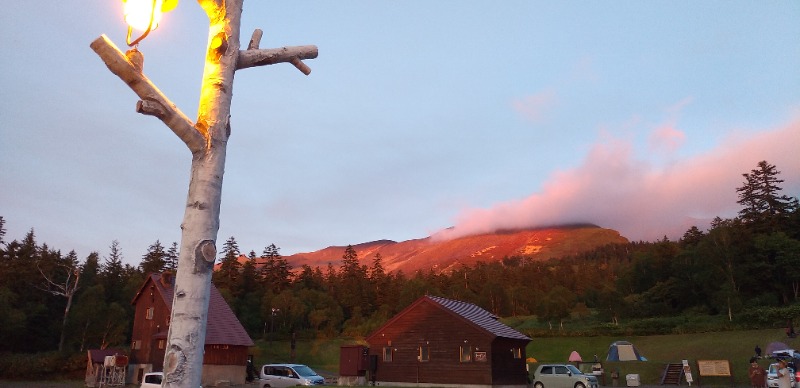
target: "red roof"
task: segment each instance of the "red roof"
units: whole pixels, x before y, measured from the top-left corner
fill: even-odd
[[[248,346],[253,346],[254,343],[218,290],[212,282],[210,290],[210,297],[207,321],[205,344],[216,344]],[[170,285],[166,286],[161,282],[162,274],[151,274],[137,293],[132,302],[134,304],[147,286],[148,282],[152,282],[165,302],[166,306],[171,310],[173,299],[173,282],[166,282]],[[174,280],[174,274],[170,277]]]

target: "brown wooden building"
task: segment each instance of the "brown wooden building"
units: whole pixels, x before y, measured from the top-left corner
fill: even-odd
[[[437,386],[506,387],[527,387],[526,353],[525,348],[531,339],[502,323],[491,313],[473,304],[434,296],[423,296],[367,337],[371,355],[376,363],[375,381],[383,385],[404,385],[433,384]]]
[[[168,271],[162,274],[151,274],[146,280],[133,299],[132,303],[135,307],[135,313],[132,336],[130,363],[127,382],[139,384],[144,373],[154,371],[162,371],[174,290],[174,275]],[[245,384],[248,347],[255,345],[213,283],[211,287],[205,342],[202,379],[202,386],[213,386],[220,382],[226,381],[232,384]]]

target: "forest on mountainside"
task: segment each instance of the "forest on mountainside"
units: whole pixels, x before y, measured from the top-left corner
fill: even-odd
[[[729,219],[716,218],[706,232],[692,226],[678,241],[667,240],[607,245],[580,255],[538,262],[522,255],[462,267],[447,273],[424,272],[410,273],[384,271],[380,255],[368,259],[369,265],[362,265],[353,247],[346,249],[340,266],[292,268],[275,244],[267,245],[260,255],[251,250],[244,265],[236,259],[242,254],[234,237],[227,238],[220,252],[220,266],[212,279],[253,339],[282,338],[292,331],[306,337],[363,337],[419,297],[428,294],[472,302],[501,317],[527,317],[552,326],[589,316],[610,327],[634,320],[693,315],[720,316],[731,322],[746,321],[748,325],[771,325],[800,315],[800,215],[797,198],[782,194],[780,171],[765,161],[746,174],[741,187],[736,188],[741,208],[737,217]],[[80,260],[73,251],[66,254],[37,240],[33,229],[20,239],[7,240],[4,219],[0,216],[0,352],[29,353],[57,350],[74,353],[91,349],[129,345],[133,316],[131,301],[148,273],[176,269],[177,243],[165,248],[158,240],[151,245],[136,267],[123,263],[120,244],[113,240],[106,255],[95,252]],[[256,259],[266,264],[257,268]]]

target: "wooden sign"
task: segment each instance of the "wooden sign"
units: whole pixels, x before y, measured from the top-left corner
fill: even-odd
[[[487,360],[487,353],[485,352],[475,352],[474,354],[476,363],[477,362],[486,362]]]
[[[729,360],[698,360],[697,362],[700,376],[731,376]]]

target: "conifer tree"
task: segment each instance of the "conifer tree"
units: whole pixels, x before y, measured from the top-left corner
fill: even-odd
[[[166,253],[165,260],[165,270],[174,271],[177,269],[178,258],[179,256],[179,251],[177,242],[173,242],[172,244]]]
[[[147,253],[143,257],[139,267],[143,274],[147,276],[152,273],[159,273],[163,271],[166,264],[166,252],[158,239],[156,242],[149,246]]]
[[[100,280],[106,294],[106,302],[109,303],[121,300],[122,290],[124,286],[123,275],[123,267],[121,251],[118,240],[113,240],[111,244],[109,253],[101,267]]]
[[[224,244],[221,254],[219,270],[212,275],[213,283],[221,290],[226,289],[233,293],[237,287],[237,283],[241,269],[241,265],[238,260],[240,254],[240,250],[238,244],[232,235]]]
[[[782,189],[779,185],[785,181],[777,177],[780,173],[775,166],[765,161],[761,161],[756,168],[743,175],[745,181],[742,186],[736,189],[739,197],[737,203],[743,206],[739,213],[741,219],[747,224],[753,227],[756,232],[773,232],[778,231],[782,222],[798,209],[798,202],[797,198],[781,194]]]

